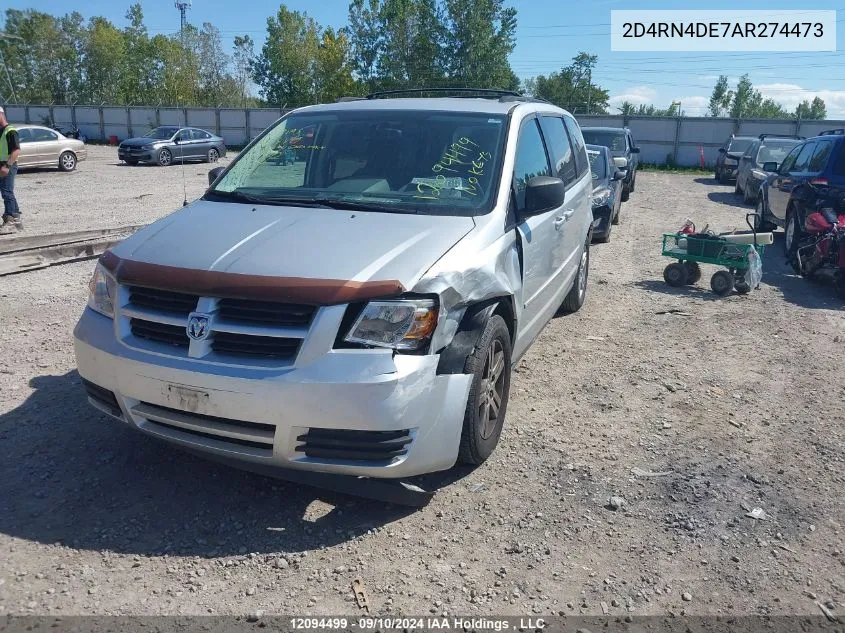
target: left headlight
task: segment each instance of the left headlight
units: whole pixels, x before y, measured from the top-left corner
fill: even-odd
[[[592,197],[592,207],[599,207],[607,205],[609,202],[611,193],[609,189],[603,189],[594,193]]]
[[[403,350],[412,350],[420,348],[429,338],[436,328],[438,317],[437,303],[431,299],[376,301],[368,303],[359,316],[345,338],[345,342]]]
[[[89,295],[88,306],[93,310],[107,317],[114,318],[114,303],[116,295],[116,282],[112,276],[98,263],[89,284]]]
[[[146,144],[141,147],[142,150],[150,150],[155,149],[156,145],[155,143],[149,143],[151,144]]]

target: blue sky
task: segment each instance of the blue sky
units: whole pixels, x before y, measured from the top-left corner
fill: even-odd
[[[704,115],[711,88],[719,74],[727,74],[733,81],[746,71],[761,92],[792,108],[803,99],[819,95],[828,103],[828,116],[845,118],[845,0],[815,0],[810,4],[797,4],[792,0],[748,0],[744,2],[710,0],[706,5],[692,6],[687,2],[664,0],[603,0],[553,3],[548,0],[505,0],[518,10],[517,46],[510,60],[517,74],[524,78],[557,70],[581,50],[599,55],[599,64],[593,80],[611,91],[613,105],[626,99],[635,103],[653,103],[664,106],[678,99],[689,116]],[[686,8],[787,10],[804,9],[838,9],[837,53],[615,53],[610,50],[610,10],[615,9],[682,9]],[[279,0],[249,0],[240,3],[224,0],[194,0],[188,20],[196,25],[206,21],[214,23],[228,40],[238,34],[249,33],[260,45],[265,31],[266,17],[278,10]],[[131,0],[87,0],[84,4],[59,0],[6,0],[4,4],[13,8],[33,8],[55,14],[77,10],[86,16],[103,15],[122,27],[125,23],[124,14]],[[288,8],[306,11],[322,24],[337,27],[346,24],[348,0],[288,0]],[[142,0],[146,23],[152,32],[178,32],[179,17],[172,0]]]

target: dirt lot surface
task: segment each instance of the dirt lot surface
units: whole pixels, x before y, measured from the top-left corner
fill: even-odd
[[[23,170],[16,178],[16,195],[23,214],[26,231],[31,234],[53,233],[141,224],[152,221],[182,205],[184,198],[182,166],[178,164],[165,168],[144,164],[129,166],[117,160],[117,147],[88,145],[88,159],[79,162],[77,170],[67,173],[45,168]],[[184,179],[189,201],[199,197],[208,185],[207,172],[214,167],[227,165],[237,154],[230,150],[217,164],[190,162],[185,164]]]
[[[745,208],[711,179],[643,172],[609,244],[594,245],[588,301],[581,313],[554,319],[517,369],[503,438],[493,457],[484,466],[435,478],[442,487],[428,507],[415,511],[290,485],[208,463],[134,433],[88,407],[75,371],[70,332],[84,305],[92,261],[0,278],[0,320],[3,340],[0,358],[0,613],[74,614],[359,613],[349,583],[362,577],[375,613],[488,615],[609,614],[821,614],[817,601],[845,616],[845,509],[842,504],[845,467],[842,360],[845,355],[845,312],[832,287],[795,278],[781,260],[781,235],[767,256],[763,286],[749,295],[718,299],[708,290],[709,273],[692,289],[670,290],[663,282],[658,235],[680,226],[686,216],[720,229],[743,228]],[[116,167],[113,154],[98,149],[76,175],[42,173],[20,177],[21,198],[34,232],[66,225],[97,226],[149,221],[181,203],[180,169]],[[195,197],[204,187],[207,165],[188,167],[189,193]]]

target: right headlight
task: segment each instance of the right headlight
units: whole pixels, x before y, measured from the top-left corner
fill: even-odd
[[[374,301],[367,304],[345,337],[345,342],[403,350],[412,350],[420,348],[430,337],[436,327],[438,318],[438,308],[436,302],[431,299],[408,300]]]
[[[116,289],[117,285],[115,279],[98,263],[89,284],[89,295],[88,306],[93,310],[107,317],[114,318],[114,303],[116,296]]]

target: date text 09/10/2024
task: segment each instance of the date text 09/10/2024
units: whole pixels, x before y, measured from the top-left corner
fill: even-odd
[[[335,617],[295,617],[290,620],[291,628],[295,630],[310,630],[314,631],[358,629],[362,631],[409,630],[449,630],[504,631],[508,630],[523,631],[543,630],[547,624],[543,618],[506,618],[418,617],[385,618],[379,617],[339,618]]]

